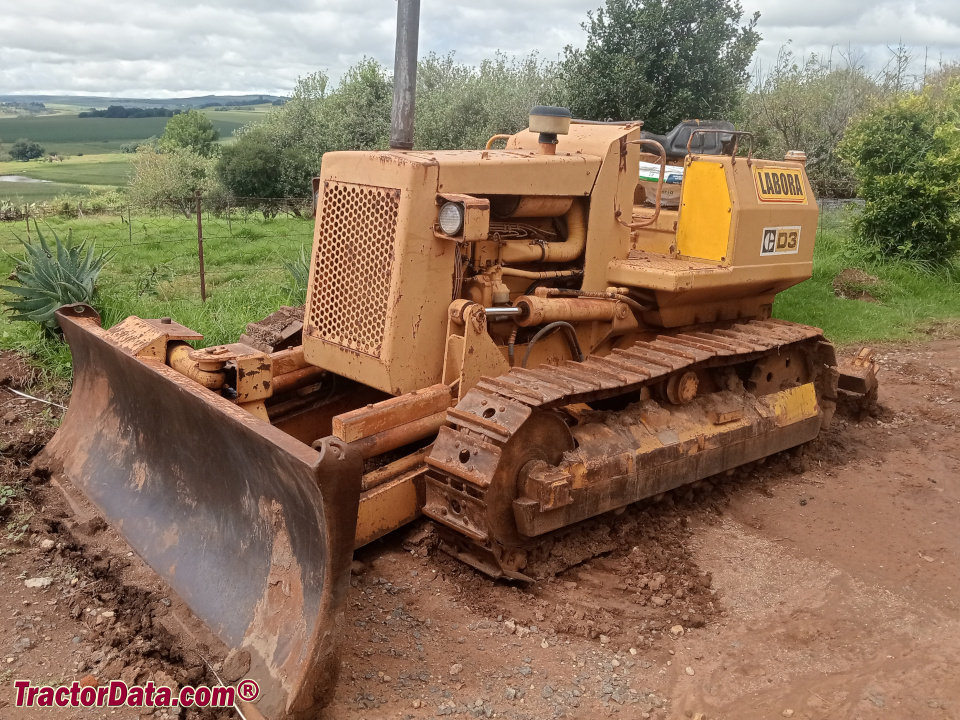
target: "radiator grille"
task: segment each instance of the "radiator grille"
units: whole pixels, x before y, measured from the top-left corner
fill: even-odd
[[[324,183],[321,216],[319,220],[318,241],[313,268],[312,294],[309,304],[308,333],[329,342],[379,358],[383,342],[394,257],[394,246],[400,198],[399,189],[328,181]]]

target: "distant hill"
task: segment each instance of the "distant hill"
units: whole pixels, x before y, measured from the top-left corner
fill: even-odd
[[[111,105],[123,105],[124,107],[186,109],[227,105],[231,106],[282,103],[287,98],[264,94],[262,95],[210,95],[181,98],[132,98],[97,96],[61,95],[0,95],[0,102],[27,103],[40,103],[56,105],[69,105],[84,109],[91,108],[104,109]]]

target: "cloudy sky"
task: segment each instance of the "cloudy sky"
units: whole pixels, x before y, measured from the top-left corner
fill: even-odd
[[[394,0],[229,0],[3,0],[0,27],[0,94],[68,93],[125,96],[183,96],[212,93],[287,93],[298,76],[323,68],[334,78],[362,56],[369,55],[392,67],[396,4]],[[764,38],[756,59],[768,64],[788,40],[798,52],[850,50],[876,70],[889,60],[888,47],[902,43],[915,49],[914,73],[922,73],[925,53],[932,68],[941,60],[960,61],[960,0],[742,0],[746,12],[761,11],[760,30]],[[585,37],[579,26],[588,11],[602,4],[602,0],[422,0],[421,53],[455,51],[459,61],[473,63],[498,51],[524,54],[535,50],[548,59],[556,58],[567,44],[582,45]]]

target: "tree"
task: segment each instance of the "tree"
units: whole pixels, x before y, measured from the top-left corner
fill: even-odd
[[[841,156],[853,166],[865,206],[853,225],[858,239],[883,257],[901,258],[936,265],[951,262],[960,250],[960,110],[960,82],[954,81],[945,91],[901,95],[861,117],[849,127],[838,149]]]
[[[214,170],[215,161],[187,148],[173,148],[161,153],[148,146],[141,146],[133,160],[134,173],[130,185],[130,199],[137,205],[156,208],[173,207],[189,218],[195,205],[197,195],[208,195],[217,193],[219,189]]]
[[[259,126],[246,133],[232,145],[225,147],[216,169],[217,174],[224,186],[236,197],[277,198],[308,196],[310,191],[310,178],[316,171],[307,148],[284,141],[283,137],[271,133],[268,127]]]
[[[203,157],[211,157],[215,152],[219,138],[219,132],[207,116],[199,111],[191,109],[187,112],[174,115],[166,124],[164,132],[159,141],[161,149],[168,150],[178,148],[189,149]]]
[[[321,157],[331,146],[327,136],[323,105],[327,95],[328,78],[324,73],[318,72],[299,79],[290,99],[282,106],[272,111],[264,120],[242,127],[236,131],[236,142],[225,147],[216,168],[217,174],[226,189],[235,196],[271,198],[286,197],[308,197],[311,191],[310,177],[319,173]]]
[[[25,162],[34,159],[42,157],[44,153],[44,149],[39,143],[25,139],[18,139],[11,147],[9,154],[13,160]]]
[[[788,150],[801,150],[808,156],[807,173],[818,195],[849,196],[853,194],[855,183],[851,168],[838,157],[836,147],[852,118],[869,110],[880,102],[882,91],[881,82],[869,75],[860,64],[845,56],[836,65],[832,56],[823,57],[813,53],[807,59],[799,59],[786,47],[781,49],[776,62],[765,74],[758,71],[755,88],[743,101],[739,125],[753,132],[757,141],[756,155],[767,158],[782,158]]]
[[[642,119],[650,131],[666,132],[683,119],[696,118],[725,119],[735,107],[748,80],[747,68],[760,39],[755,27],[759,17],[757,12],[742,26],[743,9],[737,0],[606,0],[606,7],[591,13],[583,27],[589,35],[584,49],[566,48],[562,68],[565,97],[575,116],[600,120]]]
[[[385,68],[372,58],[363,58],[360,62],[348,69],[338,86],[321,104],[321,123],[325,136],[325,145],[331,149],[343,149],[362,150],[386,148],[389,140],[393,91],[392,81]]]
[[[527,126],[530,109],[535,105],[559,103],[555,64],[540,61],[536,54],[514,59],[499,53],[492,59],[485,60],[477,67],[455,63],[453,55],[439,56],[431,54],[419,62],[415,128],[414,140],[417,148],[434,149],[465,149],[482,147],[492,135],[500,133],[515,133]]]

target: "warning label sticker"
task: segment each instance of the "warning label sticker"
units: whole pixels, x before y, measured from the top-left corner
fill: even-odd
[[[780,227],[764,228],[763,232],[760,255],[765,256],[783,254],[796,254],[799,250],[800,227],[795,226],[791,227]]]

